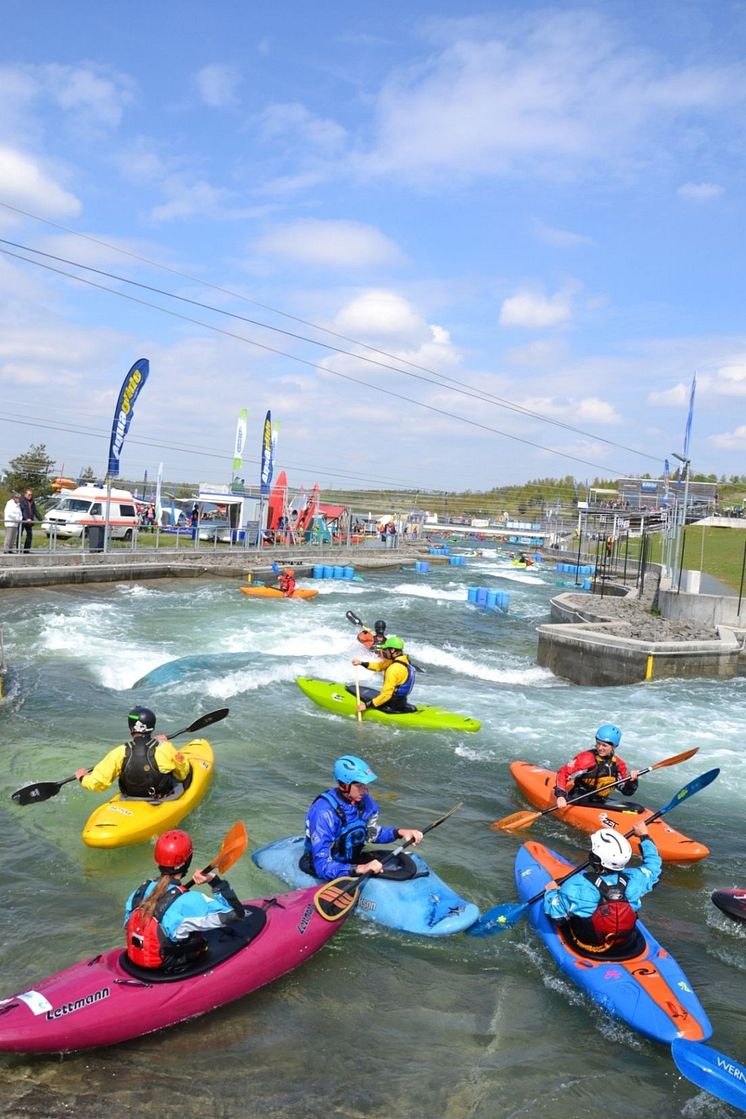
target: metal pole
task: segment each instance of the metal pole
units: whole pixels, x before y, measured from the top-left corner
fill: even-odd
[[[579,513],[579,524],[578,547],[576,562],[576,569],[575,584],[577,587],[580,583],[578,569],[580,564],[580,560],[582,543],[582,534],[583,528],[581,516]]]
[[[744,574],[746,570],[746,542],[744,545],[744,550],[739,591],[737,616],[740,617],[744,580]]]

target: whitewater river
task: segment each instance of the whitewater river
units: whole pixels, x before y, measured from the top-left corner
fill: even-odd
[[[422,827],[463,799],[463,809],[425,840],[422,852],[437,872],[481,908],[514,900],[513,859],[521,839],[489,829],[489,822],[525,806],[511,781],[508,764],[518,757],[555,768],[591,741],[599,723],[612,720],[623,727],[622,756],[639,769],[698,744],[695,759],[643,777],[637,799],[658,808],[694,776],[719,765],[721,778],[670,814],[670,824],[710,845],[713,854],[699,866],[666,866],[661,884],[644,904],[644,919],[683,967],[713,1021],[715,1048],[745,1062],[746,931],[721,915],[708,900],[712,889],[746,885],[743,832],[746,798],[743,765],[745,681],[685,681],[595,690],[570,686],[535,665],[536,625],[547,620],[555,573],[517,570],[495,555],[421,575],[398,570],[370,573],[364,582],[317,581],[321,594],[310,603],[248,600],[225,578],[3,592],[1,617],[11,677],[0,713],[3,758],[0,809],[4,887],[0,916],[0,999],[83,957],[121,942],[121,908],[127,893],[153,870],[149,845],[106,852],[85,848],[79,834],[90,811],[104,798],[70,784],[48,802],[19,809],[9,798],[13,789],[32,780],[62,780],[125,738],[127,709],[137,701],[157,710],[159,731],[176,730],[216,707],[230,706],[230,717],[207,731],[216,753],[216,779],[204,803],[184,822],[195,838],[197,864],[209,862],[231,823],[244,819],[254,846],[302,829],[308,802],[331,783],[332,763],[343,752],[361,753],[375,768],[383,822]],[[0,1056],[0,1115],[15,1117],[97,1119],[110,1113],[172,1118],[372,1116],[376,1119],[615,1119],[713,1118],[737,1114],[680,1078],[668,1052],[604,1016],[563,979],[526,921],[488,940],[414,938],[352,919],[319,955],[277,984],[208,1016],[112,1049],[61,1058]],[[342,720],[313,706],[293,683],[296,675],[351,680],[350,659],[361,651],[344,613],[351,608],[369,624],[382,616],[428,671],[419,675],[415,697],[480,718],[479,734],[435,733]],[[547,842],[576,863],[585,858],[587,839],[548,816],[523,835]],[[245,857],[229,874],[241,897],[259,897],[284,888]],[[508,616],[466,605],[466,588],[480,584],[510,592]]]

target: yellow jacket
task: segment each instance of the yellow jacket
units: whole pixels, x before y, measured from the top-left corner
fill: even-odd
[[[385,673],[380,692],[371,702],[372,707],[381,707],[389,701],[398,687],[406,682],[409,674],[408,669],[409,662],[405,654],[400,654],[394,661],[384,660],[366,663],[362,665],[370,670]]]
[[[118,778],[124,764],[126,744],[121,744],[113,749],[94,767],[92,771],[81,779],[81,785],[91,791],[101,791],[107,788]],[[185,781],[191,771],[189,760],[176,750],[171,742],[166,740],[158,744],[155,751],[155,760],[159,770],[163,773],[171,773],[177,781]]]

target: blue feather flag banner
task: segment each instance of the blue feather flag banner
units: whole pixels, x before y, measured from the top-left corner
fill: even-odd
[[[149,375],[149,359],[138,359],[128,372],[121,387],[114,414],[110,444],[108,466],[108,476],[112,478],[119,476],[119,462],[125,438],[133,416],[135,403],[139,394]]]
[[[691,436],[691,432],[693,417],[696,386],[696,372],[692,379],[690,394],[689,408],[685,431],[683,451],[683,458],[689,459],[689,452]]]
[[[234,451],[234,456],[232,469],[235,475],[241,471],[243,455],[246,440],[248,409],[243,407],[239,413],[237,424]]]
[[[263,430],[261,464],[260,472],[261,496],[264,498],[268,497],[270,492],[270,485],[272,478],[272,441],[271,412],[267,411]]]

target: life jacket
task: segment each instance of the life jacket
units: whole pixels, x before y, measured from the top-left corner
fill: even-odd
[[[145,917],[139,907],[143,900],[150,882],[141,885],[133,896],[132,903],[133,907],[126,925],[126,945],[128,958],[136,965],[148,968],[162,968],[169,954],[167,948],[173,944],[163,931],[161,922],[166,911],[185,891],[184,887],[175,883],[171,885],[157,901],[152,915],[149,919]]]
[[[394,689],[393,697],[405,697],[409,695],[414,686],[416,676],[413,666],[406,660],[402,657],[395,657],[391,663],[403,663],[407,670],[407,677],[404,682]]]
[[[144,736],[138,736],[125,745],[125,757],[119,777],[119,789],[125,796],[138,797],[162,797],[167,795],[174,789],[174,780],[172,776],[159,770],[155,758],[155,753],[158,743],[156,739],[145,740]]]
[[[372,648],[375,642],[375,635],[367,630],[363,630],[357,635],[357,640],[367,648]]]
[[[600,797],[605,797],[609,795],[611,788],[621,776],[616,756],[612,753],[609,757],[601,758],[595,753],[597,765],[581,774],[573,775],[573,795],[577,796],[580,792],[593,792]]]
[[[571,916],[569,923],[573,939],[585,952],[596,953],[622,951],[633,942],[637,918],[635,912],[626,897],[627,877],[619,872],[616,883],[608,883],[594,870],[583,875],[598,889],[601,896],[598,906],[592,915],[586,918]]]
[[[361,803],[355,806],[358,815],[349,822],[345,813],[337,798],[333,792],[324,792],[317,797],[314,802],[323,799],[332,807],[340,822],[340,831],[331,848],[331,854],[337,861],[348,862],[354,865],[358,863],[368,836],[368,826],[362,815],[362,808]],[[306,836],[305,853],[312,859],[310,837]]]
[[[278,581],[279,588],[287,597],[291,596],[295,589],[296,585],[296,581],[292,576],[284,575],[280,575]]]

